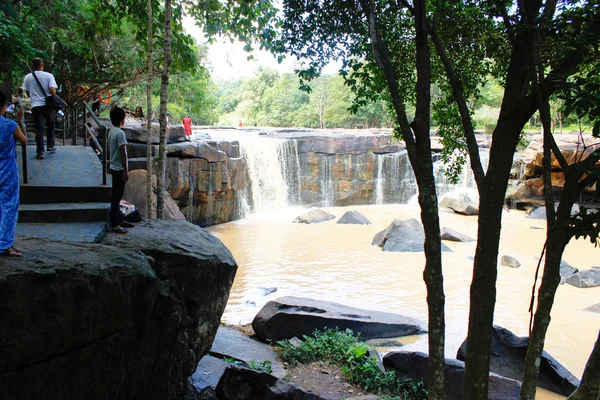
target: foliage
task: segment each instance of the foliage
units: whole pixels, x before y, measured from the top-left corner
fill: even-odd
[[[237,359],[229,357],[223,357],[223,361],[224,361],[230,364],[243,366],[257,371],[262,371],[271,374],[273,373],[272,362],[268,360],[263,361],[259,362],[254,360],[250,360],[250,362],[246,363]]]
[[[323,331],[316,330],[311,336],[303,336],[304,341],[301,346],[296,348],[287,341],[279,342],[282,359],[292,365],[300,363],[304,364],[316,361],[325,361],[342,366],[342,371],[350,383],[357,384],[371,392],[393,396],[398,396],[403,399],[427,399],[427,394],[422,382],[417,383],[399,377],[394,371],[382,372],[379,368],[375,359],[368,354],[369,348],[365,343],[360,341],[358,336],[348,329],[343,331],[327,329]]]

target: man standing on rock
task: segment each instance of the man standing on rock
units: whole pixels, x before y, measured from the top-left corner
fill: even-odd
[[[44,120],[46,123],[47,145],[46,151],[50,152],[55,151],[55,142],[54,138],[56,114],[54,109],[46,106],[46,97],[56,94],[57,85],[54,76],[50,73],[43,71],[44,64],[42,59],[37,57],[32,60],[32,72],[26,75],[24,79],[23,86],[31,100],[32,114],[34,122],[36,136],[37,154],[37,159],[44,159]]]
[[[185,118],[182,121],[182,123],[184,127],[185,135],[187,136],[191,136],[192,132],[191,125],[192,125],[192,121],[190,117],[186,114]]]

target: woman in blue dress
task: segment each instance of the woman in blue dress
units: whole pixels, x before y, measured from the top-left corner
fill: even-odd
[[[17,111],[16,116],[17,122],[3,118],[7,108],[7,99],[4,93],[0,90],[0,256],[21,257],[22,255],[20,251],[14,247],[14,237],[18,214],[19,202],[19,177],[16,156],[16,140],[26,145],[27,139],[22,128],[23,109],[21,108]]]

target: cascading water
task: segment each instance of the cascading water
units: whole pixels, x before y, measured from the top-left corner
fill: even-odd
[[[247,186],[236,199],[239,215],[243,216],[251,212],[260,212],[285,207],[290,204],[298,204],[300,196],[299,160],[298,155],[297,142],[293,140],[255,137],[239,138],[240,148],[246,161]]]
[[[323,199],[323,206],[334,206],[334,186],[332,178],[332,161],[333,155],[326,155],[328,154],[322,156],[321,171],[321,192]]]
[[[375,204],[384,204],[383,188],[383,184],[385,178],[383,174],[384,160],[385,155],[379,154],[375,155],[377,163],[377,174],[376,183],[375,200]]]

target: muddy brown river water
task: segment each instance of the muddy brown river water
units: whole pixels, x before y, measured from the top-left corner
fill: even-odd
[[[250,322],[266,301],[288,295],[328,300],[363,308],[397,313],[427,321],[426,289],[422,277],[424,253],[390,253],[370,244],[375,233],[386,228],[394,218],[419,218],[419,207],[408,205],[372,205],[324,208],[340,218],[348,210],[358,210],[372,221],[371,225],[340,225],[333,221],[310,225],[291,223],[306,208],[288,208],[268,213],[252,214],[242,220],[210,227],[206,229],[223,241],[236,258],[239,267],[224,316],[224,322],[235,324]],[[545,221],[529,219],[520,211],[504,211],[500,255],[507,254],[517,258],[523,265],[517,269],[498,266],[497,301],[494,321],[519,335],[526,335],[529,321],[528,309],[536,265],[545,239]],[[587,307],[600,302],[600,287],[583,289],[564,284],[558,288],[545,349],[580,379],[600,327],[600,314],[582,311]],[[465,243],[445,242],[454,252],[443,254],[447,323],[446,357],[454,358],[458,348],[466,336],[468,323],[469,291],[471,280],[475,242]],[[600,265],[600,250],[585,240],[572,240],[565,251],[564,260],[581,270]],[[477,238],[477,217],[467,217],[441,211],[441,224]],[[427,335],[404,339],[405,349],[427,350]],[[564,397],[540,390],[537,399],[559,399]],[[277,292],[265,296],[263,288],[277,287]]]

